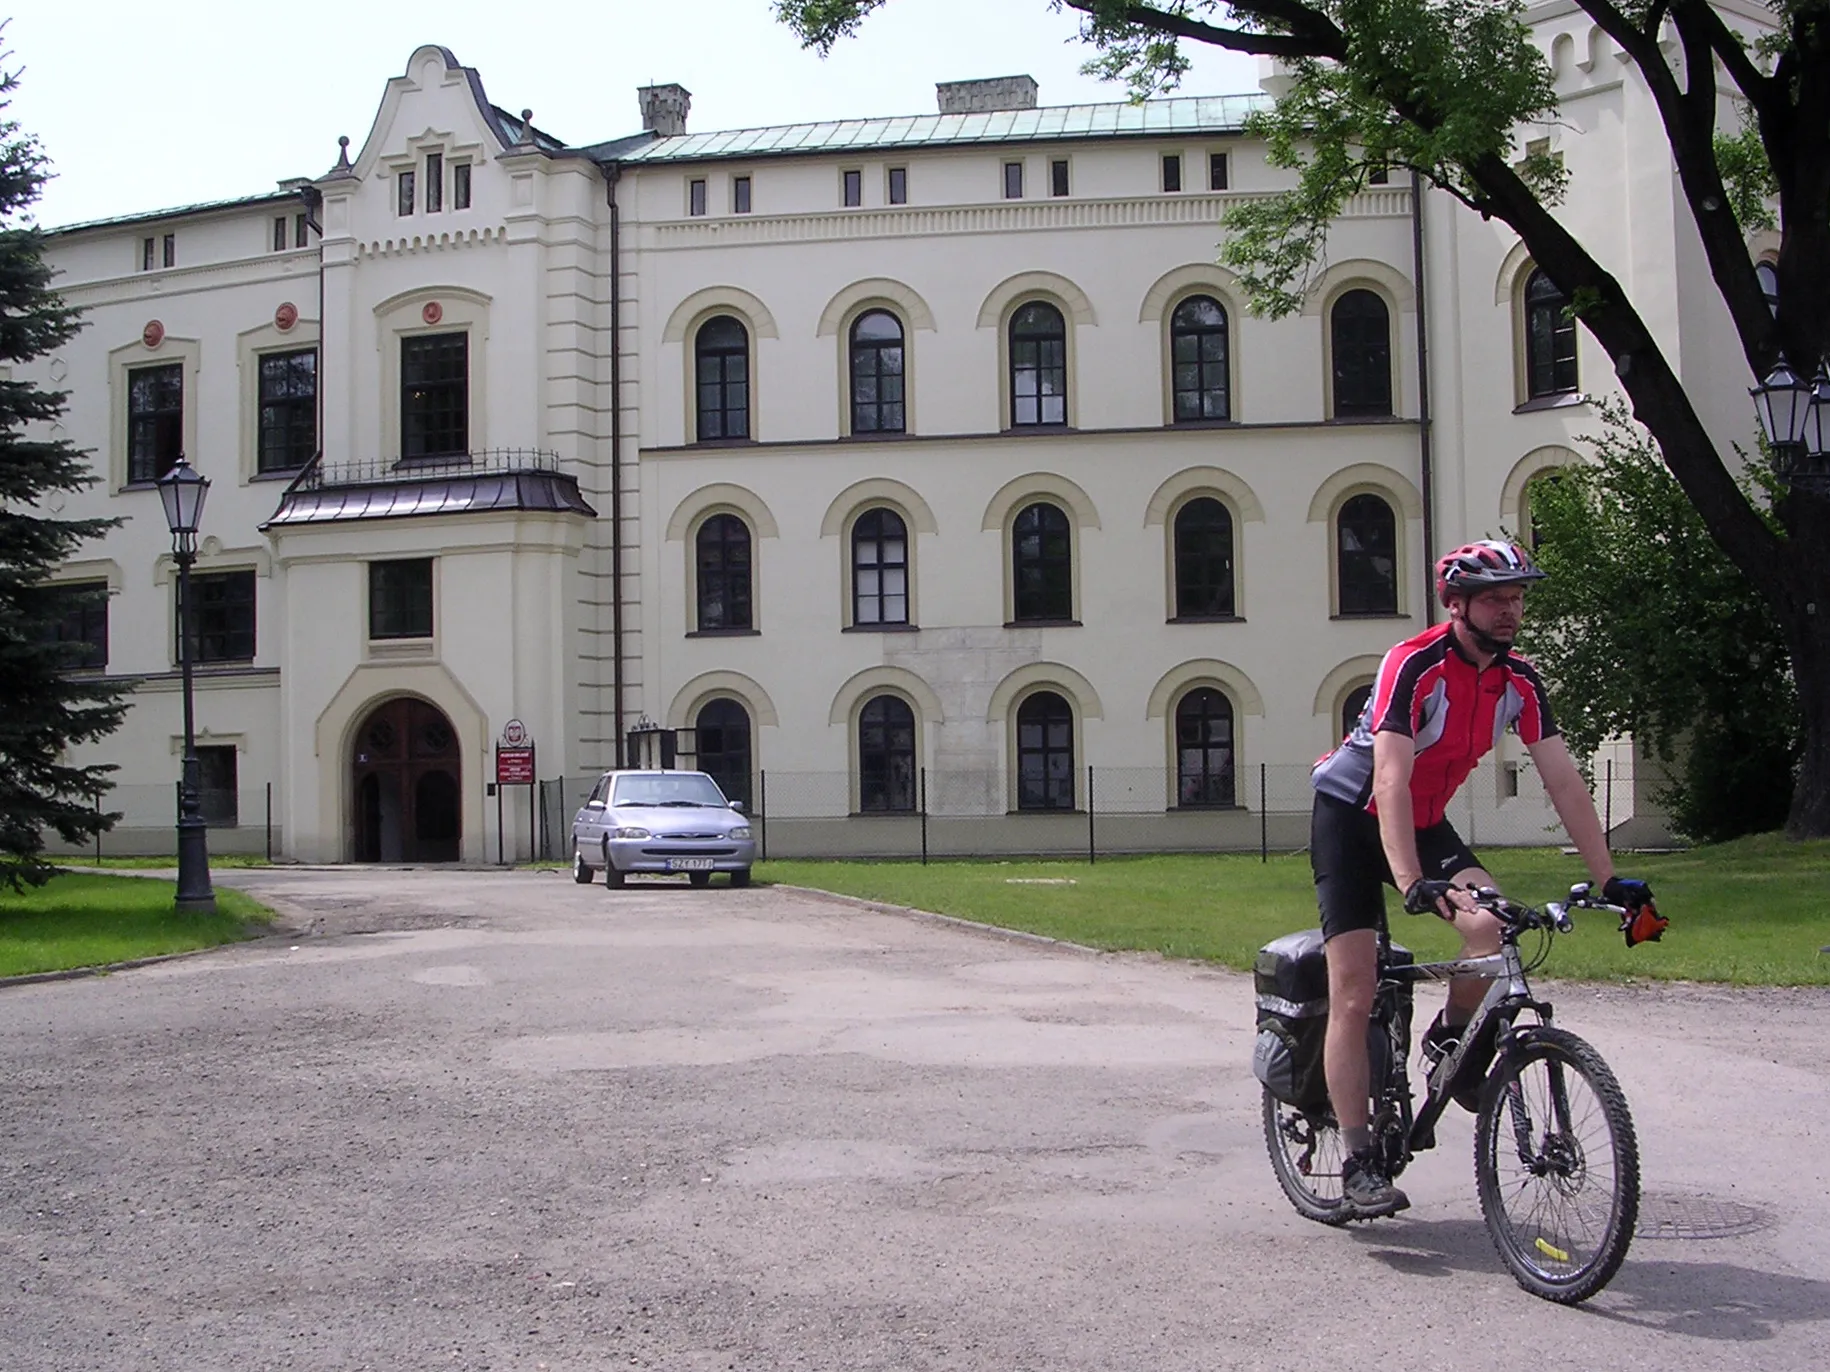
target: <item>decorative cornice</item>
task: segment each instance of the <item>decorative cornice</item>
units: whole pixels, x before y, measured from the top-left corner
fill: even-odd
[[[1100,200],[1031,201],[948,207],[824,211],[814,214],[771,216],[734,216],[641,225],[642,248],[651,252],[761,243],[942,236],[959,234],[1212,224],[1233,207],[1267,198],[1260,194],[1200,194]],[[1407,187],[1364,192],[1350,199],[1342,209],[1341,219],[1409,218],[1410,193]]]

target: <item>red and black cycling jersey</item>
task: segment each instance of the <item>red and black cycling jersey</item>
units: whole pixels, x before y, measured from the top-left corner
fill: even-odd
[[[1412,737],[1416,755],[1410,783],[1415,826],[1422,829],[1443,820],[1447,804],[1478,761],[1494,747],[1502,731],[1511,726],[1527,746],[1558,733],[1542,681],[1529,661],[1508,652],[1482,670],[1464,655],[1445,622],[1394,646],[1383,658],[1369,701],[1348,737],[1312,768],[1312,783],[1318,791],[1377,813],[1372,799],[1375,733],[1389,731]]]

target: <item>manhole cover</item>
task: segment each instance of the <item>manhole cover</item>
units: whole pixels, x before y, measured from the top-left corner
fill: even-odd
[[[1742,1202],[1717,1198],[1701,1193],[1659,1191],[1642,1193],[1636,1236],[1647,1239],[1702,1240],[1726,1238],[1749,1234],[1766,1227],[1770,1220],[1764,1211]]]

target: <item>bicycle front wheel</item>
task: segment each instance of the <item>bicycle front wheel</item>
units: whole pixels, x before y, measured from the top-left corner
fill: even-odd
[[[1266,1089],[1263,1093],[1263,1125],[1271,1163],[1279,1184],[1296,1210],[1307,1219],[1331,1226],[1342,1225],[1354,1218],[1354,1210],[1343,1198],[1341,1169],[1344,1156],[1340,1134],[1330,1114],[1307,1113],[1283,1102]]]
[[[1566,1305],[1582,1302],[1606,1286],[1625,1258],[1638,1217],[1639,1162],[1635,1132],[1622,1090],[1596,1049],[1572,1034],[1549,1027],[1533,1029],[1514,1044],[1486,1081],[1476,1124],[1475,1161],[1483,1217],[1500,1256],[1519,1284],[1534,1295]]]

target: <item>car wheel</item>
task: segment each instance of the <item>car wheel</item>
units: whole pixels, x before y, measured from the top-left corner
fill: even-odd
[[[750,886],[752,876],[751,869],[746,868],[733,871],[730,875],[730,882],[733,887],[741,888]]]
[[[614,867],[606,847],[604,854],[604,863],[605,881],[607,888],[612,890],[624,888],[625,883],[625,874]]]
[[[573,878],[576,883],[582,885],[591,883],[595,875],[594,869],[585,861],[582,850],[575,845],[573,868]]]
[[[709,886],[711,877],[710,872],[692,872],[688,874],[691,887],[702,888]]]

